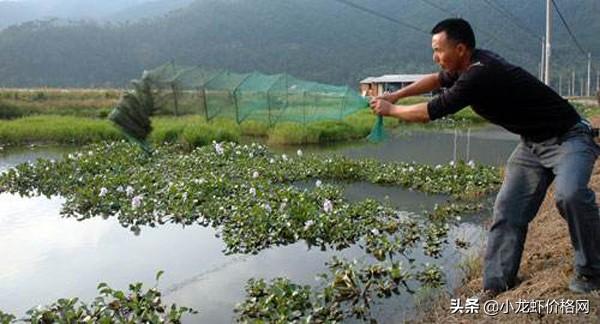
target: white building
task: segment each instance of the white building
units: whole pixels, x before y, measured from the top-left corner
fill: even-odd
[[[387,91],[392,92],[409,85],[424,77],[429,74],[396,74],[392,75],[384,75],[377,77],[369,77],[361,81],[360,82],[360,91],[363,96],[378,96]]]

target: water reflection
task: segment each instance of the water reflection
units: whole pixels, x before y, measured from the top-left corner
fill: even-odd
[[[492,125],[483,129],[458,131],[435,132],[397,129],[392,132],[389,139],[379,144],[366,144],[364,140],[351,143],[324,145],[312,145],[306,146],[302,149],[308,153],[336,153],[352,158],[374,158],[381,161],[400,162],[415,162],[433,165],[447,163],[455,159],[466,160],[473,160],[480,163],[496,166],[504,165],[506,160],[515,147],[519,137]],[[273,150],[295,155],[297,147],[287,146],[271,146]]]

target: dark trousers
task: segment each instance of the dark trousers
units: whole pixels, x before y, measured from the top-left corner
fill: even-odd
[[[550,184],[554,181],[556,205],[562,217],[567,221],[571,239],[575,254],[575,271],[581,275],[600,276],[600,216],[594,192],[587,187],[595,161],[600,152],[600,148],[593,140],[589,126],[581,121],[563,135],[541,142],[533,142],[523,139],[512,154],[507,163],[504,181],[496,199],[494,207],[494,221],[489,233],[485,257],[483,289],[503,291],[514,286],[520,263],[529,223],[537,213]]]

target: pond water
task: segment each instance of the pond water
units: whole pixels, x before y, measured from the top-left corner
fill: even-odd
[[[471,130],[453,131],[429,131],[405,130],[401,128],[394,129],[389,135],[390,139],[378,144],[367,144],[363,141],[326,145],[310,145],[303,148],[303,152],[316,153],[331,153],[340,154],[352,158],[372,158],[384,161],[394,161],[423,163],[432,165],[447,163],[453,160],[462,160],[466,161],[473,160],[484,164],[498,166],[503,165],[510,154],[516,146],[519,137],[495,126],[486,126],[488,127]],[[297,148],[289,146],[270,146],[274,150],[295,154]]]
[[[155,228],[142,228],[141,234],[137,236],[119,225],[115,219],[94,218],[80,222],[59,216],[63,198],[22,198],[17,195],[0,193],[0,310],[20,316],[28,309],[37,305],[50,303],[61,297],[79,297],[88,303],[97,294],[96,285],[105,281],[114,288],[126,290],[128,282],[144,281],[146,287],[153,285],[156,271],[165,270],[158,287],[164,292],[165,302],[193,307],[200,312],[188,322],[227,323],[232,321],[234,304],[243,300],[245,282],[252,277],[268,279],[283,275],[302,284],[319,285],[314,276],[326,270],[325,264],[332,256],[363,257],[364,253],[356,246],[340,252],[309,250],[303,242],[284,247],[271,248],[256,255],[223,255],[224,246],[213,229],[196,226],[183,227],[171,224]],[[355,157],[368,157],[387,160],[412,161],[436,164],[451,161],[454,154],[452,146],[456,137],[457,147],[467,139],[453,133],[416,133],[410,135],[396,135],[389,141],[376,146],[338,146],[319,149],[312,147],[301,148],[306,152],[333,152]],[[343,184],[346,197],[351,200],[372,197],[384,200],[407,213],[417,213],[447,199],[442,196],[431,196],[394,187],[385,187],[364,183]],[[421,255],[414,255],[416,259],[443,264],[450,289],[457,283],[461,275],[456,266],[465,254],[476,252],[483,242],[484,232],[477,217],[466,217],[461,225],[451,231],[449,241],[459,238],[471,242],[473,246],[468,250],[457,250],[450,246],[444,251],[444,258],[434,260]],[[494,135],[495,130],[471,132],[469,153],[474,160],[499,166],[507,158],[515,144],[515,139]],[[78,148],[6,148],[0,152],[0,172],[23,162],[32,161],[39,157],[57,158]],[[374,310],[382,322],[398,321],[410,316],[413,298],[408,293],[381,302]],[[284,152],[298,148],[275,148]],[[457,149],[457,155],[467,153]]]

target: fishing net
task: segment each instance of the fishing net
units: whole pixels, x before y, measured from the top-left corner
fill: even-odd
[[[249,120],[264,122],[269,126],[282,122],[306,123],[324,120],[339,120],[369,106],[367,100],[347,86],[336,86],[301,80],[287,74],[267,75],[255,72],[243,74],[220,70],[180,66],[170,63],[145,72],[140,80],[133,81],[133,91],[125,93],[109,117],[114,122],[130,137],[148,147],[145,141],[151,130],[150,115],[168,115],[177,116],[193,114],[202,115],[207,122],[217,117],[229,118],[239,123]],[[383,119],[379,117],[368,139],[373,142],[381,141],[385,136],[383,132]]]

